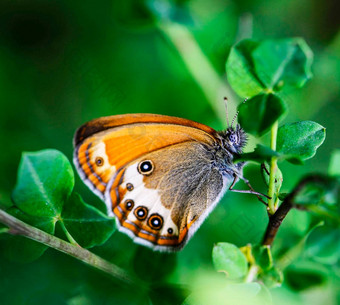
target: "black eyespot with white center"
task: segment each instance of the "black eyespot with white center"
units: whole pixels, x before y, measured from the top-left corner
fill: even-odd
[[[125,205],[126,209],[130,211],[131,210],[133,209],[134,205],[134,201],[130,199],[129,199],[125,201]]]
[[[172,228],[168,228],[167,231],[169,234],[173,234],[173,229]]]
[[[102,157],[96,157],[95,162],[98,167],[103,166],[104,165],[104,161]]]
[[[141,161],[138,165],[138,172],[143,175],[149,175],[153,172],[154,168],[153,162],[150,160],[143,160],[145,161]]]
[[[145,220],[147,216],[148,212],[148,209],[146,207],[142,206],[138,206],[134,211],[134,214],[138,220]]]
[[[160,230],[162,228],[163,224],[163,217],[158,214],[151,214],[148,220],[148,224],[152,229],[156,230]]]

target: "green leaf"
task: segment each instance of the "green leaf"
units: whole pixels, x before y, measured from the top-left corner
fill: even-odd
[[[276,92],[281,90],[284,88],[300,88],[312,77],[311,66],[313,60],[313,56],[312,52],[304,40],[300,38],[289,38],[291,39],[268,40],[264,41],[253,51],[252,55],[254,62],[255,70],[258,77],[265,86],[266,88],[271,89]]]
[[[59,219],[63,205],[69,196],[73,188],[74,182],[74,177],[71,165],[68,160],[61,152],[54,150],[45,150],[33,153],[24,153],[20,162],[17,181],[12,197],[16,206],[8,210],[14,216],[23,221],[48,233],[53,234],[55,229],[55,224]],[[39,257],[47,248],[46,246],[22,237],[15,237],[8,240],[7,251],[10,257],[15,260],[26,261],[31,261]]]
[[[78,193],[73,193],[63,208],[60,221],[63,222],[70,235],[83,247],[88,248],[103,244],[112,235],[115,230],[115,223],[114,219],[107,216],[93,207],[85,203]]]
[[[328,272],[326,268],[313,262],[300,262],[295,265],[290,265],[286,270],[284,275],[285,281],[292,289],[297,290],[304,290],[310,288],[314,286],[319,286],[326,282],[327,278],[327,274]]]
[[[340,176],[340,150],[338,149],[334,151],[333,151],[330,162],[328,171],[329,175],[334,176]]]
[[[260,163],[262,163],[265,161],[269,161],[273,157],[279,157],[282,155],[281,154],[277,152],[270,149],[269,147],[260,144],[258,145],[257,145],[254,151],[249,153],[245,153],[238,156],[235,156],[234,161],[234,162],[247,161],[252,161]]]
[[[274,266],[269,269],[265,271],[260,273],[259,278],[268,288],[280,287],[283,281],[283,275],[282,271],[278,268]]]
[[[73,171],[69,162],[63,154],[55,150],[46,150],[34,153],[25,153],[22,158],[21,163],[19,168],[18,181],[13,193],[13,199],[17,208],[14,208],[15,216],[24,221],[51,234],[54,234],[55,224],[59,220],[67,236],[70,240],[74,240],[82,246],[87,248],[102,244],[111,236],[115,229],[114,223],[114,219],[108,217],[93,207],[85,203],[77,193],[70,196],[74,183]],[[29,259],[37,258],[45,251],[46,247],[29,240],[24,240],[21,244],[22,253]],[[13,239],[13,245],[8,250],[19,248],[15,244],[17,239]],[[18,257],[23,257],[18,250]]]
[[[273,94],[260,94],[250,99],[245,102],[240,104],[238,108],[239,112],[238,119],[240,124],[244,130],[251,134],[260,136],[267,132],[275,122],[283,117],[286,112],[287,108],[285,104],[282,99],[277,96]]]
[[[220,272],[225,272],[228,276],[228,278],[233,279],[238,279],[246,275],[248,268],[248,264],[245,255],[241,251],[241,250],[234,245],[229,243],[219,243],[214,246],[212,255],[213,257],[213,263],[216,270]]]
[[[280,91],[284,89],[299,88],[303,86],[307,80],[312,77],[311,68],[313,55],[310,49],[303,39],[299,38],[292,38],[290,39],[268,40],[259,42],[251,40],[244,40],[235,45],[231,50],[226,66],[228,81],[237,94],[243,97],[252,97],[261,93],[276,92]]]
[[[72,168],[67,158],[60,152],[56,150],[50,149],[32,153],[24,153],[19,166],[18,179],[12,197],[17,207],[28,215],[45,217],[56,218],[60,215],[63,205],[69,196],[74,186],[74,176]]]
[[[320,181],[311,181],[305,185],[302,189],[300,189],[294,200],[296,204],[307,205],[321,205],[331,207],[333,208],[337,203],[338,198],[339,186],[337,179],[328,176],[324,176],[320,175],[319,177]]]
[[[331,226],[323,225],[325,226],[320,226],[314,229],[309,235],[306,242],[306,253],[315,260],[320,262],[326,264],[332,265],[336,263],[340,257],[340,228],[336,228]]]
[[[318,147],[322,144],[325,139],[325,128],[318,124],[314,122],[310,121],[301,121],[296,123],[286,124],[282,126],[278,129],[277,142],[277,151],[285,156],[284,157],[290,162],[294,164],[298,164],[314,156]]]
[[[261,145],[257,145],[254,151],[250,153],[245,153],[235,157],[233,162],[248,161],[252,161],[262,163],[265,161],[270,161],[271,157],[275,157],[279,160],[285,160],[285,159],[294,164],[302,164],[304,160],[306,160],[314,156],[318,147],[322,144],[325,138],[325,128],[315,122],[307,121],[298,122],[284,125],[278,129],[277,144],[277,151],[273,151],[269,147]]]
[[[254,267],[257,271],[256,278],[265,284],[268,288],[277,287],[282,284],[283,278],[282,271],[276,267],[274,265],[270,247],[261,245],[253,245],[249,244],[240,249],[244,254],[250,266],[249,274]]]
[[[256,265],[258,265],[262,270],[266,270],[271,268],[273,265],[273,261],[271,252],[269,246],[255,245],[253,246],[252,247],[252,253],[255,260]]]
[[[62,153],[55,150],[44,150],[36,153],[25,153],[22,158],[21,163],[19,168],[18,181],[13,193],[13,199],[19,211],[16,216],[24,221],[49,233],[53,234],[56,222],[60,221],[61,226],[69,240],[82,246],[88,248],[102,244],[111,236],[115,229],[114,223],[114,219],[108,217],[93,207],[85,203],[77,193],[70,196],[74,183],[74,178],[72,169],[70,163]]]
[[[260,43],[252,40],[243,40],[237,44],[231,49],[226,65],[226,69],[228,81],[232,87],[237,93],[239,96],[248,97],[252,97],[264,91],[265,86],[257,76],[254,67],[254,63],[251,54],[256,48]]]

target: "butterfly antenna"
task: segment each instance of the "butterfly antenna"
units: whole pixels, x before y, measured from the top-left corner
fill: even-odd
[[[237,111],[233,118],[231,125],[232,128],[233,124],[239,113],[239,111]],[[248,98],[245,98],[243,102],[244,104],[246,102]]]
[[[232,128],[233,124],[239,113],[239,111],[237,111],[233,118],[231,125]]]
[[[224,100],[226,112],[227,127],[228,129],[230,125],[229,126],[228,111],[227,103],[228,101],[227,97],[224,97]]]

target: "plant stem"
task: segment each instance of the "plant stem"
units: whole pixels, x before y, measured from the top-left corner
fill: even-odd
[[[15,235],[21,235],[67,254],[75,258],[118,279],[131,284],[135,282],[135,280],[119,267],[107,261],[85,249],[79,246],[73,245],[63,240],[27,224],[9,214],[2,210],[0,210],[0,222],[9,227],[8,233]]]
[[[167,20],[162,19],[156,23],[158,27],[163,34],[174,46],[187,68],[207,99],[211,104],[216,114],[222,123],[225,124],[225,112],[223,106],[223,99],[226,95],[228,98],[228,111],[231,113],[236,113],[236,103],[232,101],[235,100],[234,94],[227,86],[220,76],[216,71],[205,54],[203,52],[194,37],[186,27],[180,24]]]
[[[248,273],[244,281],[246,283],[250,283],[254,281],[257,277],[259,269],[260,268],[256,265],[252,265],[249,269]]]
[[[275,186],[275,175],[277,168],[277,157],[273,157],[271,158],[270,167],[270,173],[268,191],[268,195],[270,198],[268,201],[268,214],[272,216],[275,212],[275,200],[274,196]],[[277,134],[278,128],[278,121],[276,121],[273,125],[271,129],[271,138],[270,147],[274,152],[276,149]]]
[[[280,206],[275,213],[269,216],[269,221],[263,242],[264,243],[261,244],[270,246],[273,242],[276,236],[278,230],[283,220],[293,206],[290,200],[284,200],[282,204]]]
[[[317,175],[311,175],[307,176],[300,181],[291,193],[287,195],[275,213],[269,216],[269,221],[264,237],[262,244],[270,246],[273,242],[275,238],[279,228],[283,220],[292,208],[296,208],[299,207],[295,205],[294,200],[298,193],[302,190],[304,186],[311,182],[322,184],[327,182],[327,178]]]
[[[65,226],[62,220],[60,220],[59,223],[68,240],[72,245],[79,246],[79,245],[76,241],[68,231]]]

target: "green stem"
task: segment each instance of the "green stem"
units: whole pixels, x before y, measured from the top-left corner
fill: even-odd
[[[131,284],[136,281],[122,269],[119,267],[107,261],[85,249],[79,246],[73,245],[63,240],[27,224],[9,214],[2,210],[0,210],[0,222],[9,227],[9,233],[15,235],[21,235],[67,254],[87,264],[112,276],[118,279]]]
[[[273,157],[271,158],[270,167],[270,173],[268,191],[268,195],[271,199],[268,200],[268,211],[269,215],[273,215],[275,212],[275,200],[274,196],[275,186],[275,175],[277,168],[277,157]],[[278,128],[278,121],[276,121],[273,125],[271,129],[271,138],[270,147],[274,152],[276,149],[277,134]]]
[[[278,207],[279,203],[279,198],[277,197],[274,204],[274,210],[276,211]]]
[[[65,226],[62,220],[60,220],[59,223],[61,227],[67,238],[72,245],[79,246],[79,245],[76,241],[68,231]]]
[[[223,98],[228,96],[228,109],[229,113],[236,113],[236,106],[234,94],[227,86],[220,76],[216,71],[205,54],[203,52],[195,39],[188,29],[184,26],[169,20],[159,20],[156,24],[165,37],[170,41],[177,51],[187,68],[207,99],[211,104],[216,114],[222,123],[225,124],[225,111],[223,107]]]
[[[259,267],[256,265],[251,265],[251,267],[250,267],[247,275],[244,281],[245,283],[249,283],[254,281],[254,279],[255,281],[258,275]]]

